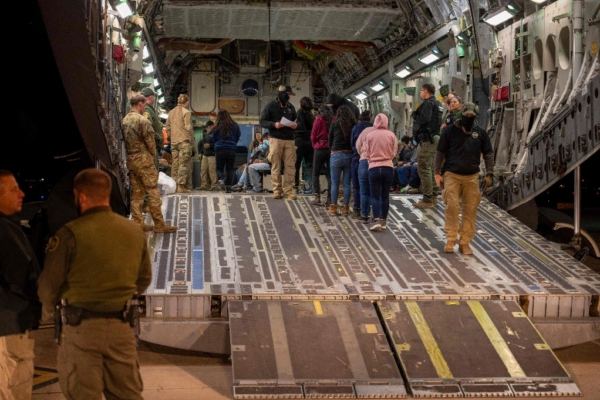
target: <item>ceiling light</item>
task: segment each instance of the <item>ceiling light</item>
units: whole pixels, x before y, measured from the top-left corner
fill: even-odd
[[[151,57],[150,52],[149,54],[148,47],[146,46],[144,46],[143,51],[143,60],[146,60]]]
[[[377,92],[381,91],[387,85],[383,80],[379,80],[371,86],[369,87],[373,90]]]
[[[410,75],[414,72],[414,69],[408,64],[406,64],[403,68],[395,72],[396,73],[394,74],[400,78],[404,78]]]
[[[157,78],[154,78],[153,83],[155,87],[159,87],[160,85],[160,83]]]
[[[154,68],[152,63],[148,63],[147,65],[143,67],[144,71],[147,75],[152,74],[154,72]]]
[[[368,96],[368,94],[363,90],[362,90],[354,95],[358,100],[363,100],[367,98]]]
[[[520,11],[520,10],[512,1],[502,6],[492,12],[486,13],[482,18],[484,22],[492,26],[496,26],[510,19]]]
[[[545,3],[547,0],[530,0],[537,4]]]
[[[165,98],[163,97],[159,97],[158,99],[158,103],[161,104],[163,104],[165,102]]]
[[[129,5],[126,0],[111,0],[110,3],[113,8],[118,12],[121,18],[126,18],[132,15],[133,13]]]
[[[438,47],[436,45],[433,49],[419,56],[418,55],[418,60],[423,63],[426,64],[430,64],[440,59],[442,55],[442,54]]]
[[[162,88],[158,88],[155,90],[158,95],[162,95],[163,93],[163,92]]]
[[[166,113],[161,113],[160,115],[159,113],[159,118],[164,119],[164,120],[168,119],[168,114]]]
[[[349,97],[346,99],[351,102],[353,102],[353,100]]]

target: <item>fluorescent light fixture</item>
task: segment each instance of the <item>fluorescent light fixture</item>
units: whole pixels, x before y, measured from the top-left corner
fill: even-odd
[[[158,103],[161,104],[163,104],[165,102],[165,98],[163,97],[159,97],[158,99]]]
[[[362,101],[368,97],[368,94],[363,90],[354,95],[357,99]]]
[[[166,113],[161,113],[160,115],[159,113],[159,118],[162,119],[166,119],[164,120],[168,119],[168,114]]]
[[[431,50],[426,52],[419,56],[418,55],[418,60],[423,63],[426,64],[430,64],[440,59],[442,55],[442,54],[438,47],[436,46]]]
[[[157,78],[154,78],[153,83],[155,87],[159,87],[160,85],[160,83]]]
[[[537,4],[545,3],[547,0],[530,0]]]
[[[346,99],[351,102],[353,102],[353,100],[349,97]]]
[[[152,63],[148,63],[147,65],[143,67],[145,73],[148,74],[148,75],[153,73],[154,72],[154,68]]]
[[[143,52],[143,59],[146,60],[151,56],[148,50],[147,44],[145,47],[144,45]]]
[[[486,13],[482,18],[484,22],[492,26],[496,26],[510,19],[521,10],[511,1],[505,5],[498,8],[492,12]]]
[[[155,91],[159,96],[162,95],[163,95],[163,89],[161,88],[157,88]]]
[[[406,64],[403,68],[395,72],[395,75],[399,77],[400,78],[404,78],[412,74],[414,70],[409,64]]]
[[[116,0],[112,2],[111,3],[116,10],[119,14],[121,18],[126,18],[132,15],[133,13],[129,5],[126,0]]]
[[[381,91],[386,85],[385,81],[379,80],[371,86],[369,87],[373,90],[377,92]]]

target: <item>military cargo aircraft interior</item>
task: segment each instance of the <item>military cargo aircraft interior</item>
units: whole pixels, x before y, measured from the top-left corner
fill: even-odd
[[[140,317],[134,329],[141,346],[226,359],[229,390],[204,398],[426,398],[598,396],[599,385],[584,386],[564,364],[557,350],[599,341],[600,251],[600,1],[596,0],[279,0],[26,0],[16,6],[21,17],[8,19],[15,38],[9,44],[11,63],[7,99],[12,123],[5,124],[5,151],[0,168],[13,172],[26,196],[20,218],[39,260],[43,260],[49,238],[64,224],[78,217],[72,193],[75,174],[85,168],[98,168],[112,179],[111,209],[127,218],[132,211],[132,185],[123,124],[134,96],[146,93],[160,131],[156,166],[165,223],[178,229],[171,234],[149,229],[146,235],[152,266],[152,283],[141,296]],[[477,175],[481,194],[470,252],[445,248],[448,231],[446,196],[434,191],[433,206],[420,209],[421,191],[401,190],[402,178],[390,194],[387,221],[376,230],[360,219],[360,208],[351,219],[342,196],[331,213],[331,190],[315,195],[311,159],[300,163],[296,194],[277,197],[277,183],[270,170],[257,172],[261,190],[239,183],[239,190],[202,183],[203,141],[209,126],[225,111],[240,128],[234,167],[242,173],[252,161],[252,142],[273,130],[264,123],[265,108],[284,91],[296,111],[308,97],[314,116],[336,101],[375,116],[383,114],[398,143],[416,140],[416,116],[426,99],[419,93],[433,85],[442,116],[453,96],[476,107],[475,123],[490,139],[493,156],[492,174],[482,157]],[[167,119],[184,98],[189,98],[194,143],[187,190],[171,187]],[[63,398],[49,391],[57,380],[34,388],[34,398]],[[189,394],[158,392],[146,398],[194,398]],[[328,174],[316,172],[321,189],[328,187]],[[600,358],[591,355],[590,369],[600,372]],[[143,212],[144,226],[152,226],[151,213]]]

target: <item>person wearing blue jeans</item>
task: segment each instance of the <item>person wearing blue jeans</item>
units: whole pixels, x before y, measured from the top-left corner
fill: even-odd
[[[360,160],[359,165],[358,171],[360,188],[360,220],[366,223],[369,219],[369,215],[371,206],[369,171],[369,167],[368,160]]]
[[[370,230],[377,230],[386,229],[386,221],[389,210],[389,193],[393,178],[393,167],[382,166],[369,169],[369,178],[371,194],[371,203],[373,211],[373,219],[374,223]]]
[[[344,217],[349,215],[349,203],[351,195],[351,161],[352,157],[351,138],[352,129],[356,123],[354,113],[346,106],[340,106],[337,111],[336,115],[337,119],[331,123],[328,135],[329,148],[331,149],[330,164],[332,185],[331,190],[331,204],[329,207],[328,214],[333,216],[337,215],[338,206],[337,201],[339,193],[339,188],[342,172],[343,174],[343,204],[341,207],[341,213]]]
[[[396,154],[397,146],[397,140],[393,132],[388,130],[388,117],[381,113],[376,116],[372,130],[367,135],[361,149],[368,161],[371,203],[373,214],[373,222],[370,228],[371,231],[380,231],[386,228],[386,222],[389,209],[389,196],[394,174],[392,161]]]
[[[370,110],[365,110],[360,114],[359,121],[352,129],[351,136],[352,157],[351,166],[351,173],[353,196],[353,206],[352,219],[359,219],[361,216],[361,185],[359,177],[359,164],[361,157],[357,149],[356,144],[358,140],[362,135],[366,128],[372,127],[373,124],[370,122],[372,115]]]
[[[342,215],[348,215],[349,211],[349,205],[351,194],[351,159],[352,155],[351,153],[337,152],[332,152],[330,159],[331,169],[331,178],[332,182],[331,193],[331,205],[330,207],[335,205],[337,215],[337,203],[339,192],[339,187],[342,175],[343,173],[343,198]]]

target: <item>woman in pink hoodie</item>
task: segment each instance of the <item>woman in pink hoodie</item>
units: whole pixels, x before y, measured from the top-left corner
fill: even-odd
[[[390,189],[393,179],[393,165],[392,160],[396,154],[397,146],[397,139],[394,133],[388,130],[388,117],[381,113],[376,116],[372,129],[366,136],[361,150],[368,161],[369,169],[369,176],[372,212],[373,212],[373,222],[370,228],[371,231],[378,231],[386,229],[386,220],[389,209],[389,197]]]

